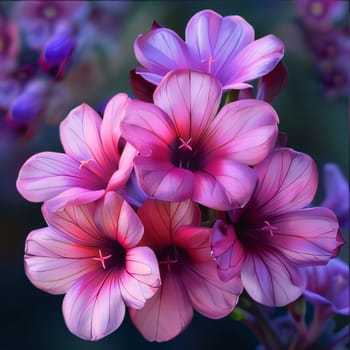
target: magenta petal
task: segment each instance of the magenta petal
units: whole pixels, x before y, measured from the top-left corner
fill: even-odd
[[[192,198],[194,201],[213,209],[226,211],[235,208],[243,207],[248,201],[254,190],[256,182],[256,175],[253,169],[232,160],[211,160],[201,172],[194,173],[194,190]]]
[[[158,84],[162,76],[164,76],[168,71],[180,68],[189,68],[187,48],[184,42],[176,33],[169,29],[165,28],[159,28],[150,31],[150,32],[144,35],[139,35],[135,41],[134,48],[136,58],[146,69],[160,76],[156,80],[156,76],[152,77],[145,75],[140,71],[140,74],[147,80],[154,84]]]
[[[124,318],[125,312],[125,306],[122,300],[118,283],[118,275],[114,273],[98,273],[94,272],[84,276],[78,280],[68,291],[63,300],[63,314],[67,326],[72,333],[83,339],[90,340],[97,340],[103,338],[117,329],[120,325]]]
[[[114,192],[108,192],[102,200],[97,205],[94,218],[96,225],[103,234],[108,238],[119,243],[125,248],[133,247],[141,240],[143,233],[143,226],[140,220],[130,205],[118,194]]]
[[[148,341],[156,341],[160,342],[169,340],[175,337],[187,327],[193,316],[193,309],[185,288],[183,284],[179,282],[177,276],[172,273],[166,273],[162,280],[162,286],[154,296],[146,302],[145,306],[140,310],[130,309],[130,317],[135,326]]]
[[[271,306],[283,306],[288,304],[298,298],[301,294],[305,286],[305,281],[296,266],[295,266],[275,251],[265,249],[259,253],[257,251],[247,252],[245,260],[242,267],[241,276],[244,287],[248,294],[256,301],[264,305]]]
[[[60,123],[60,135],[62,144],[66,154],[79,161],[94,159],[99,162],[100,166],[106,167],[105,155],[103,151],[100,135],[100,131],[102,120],[100,116],[87,104],[82,104],[71,111],[67,117]]]
[[[150,197],[156,199],[168,201],[173,201],[177,202],[185,200],[192,196],[193,188],[193,173],[188,170],[176,167],[168,161],[162,161],[153,158],[140,156],[135,158],[135,169],[138,181],[143,191]]]
[[[62,192],[53,198],[49,199],[46,203],[47,205],[47,209],[51,211],[57,211],[62,210],[65,206],[72,205],[79,205],[89,203],[97,200],[105,194],[105,190],[95,190],[95,191],[79,187],[72,187]]]
[[[52,294],[64,294],[78,278],[96,269],[92,259],[95,253],[95,249],[86,246],[76,245],[67,237],[62,235],[57,231],[51,228],[44,228],[30,232],[26,240],[24,261],[25,259],[25,272],[30,281],[38,288]]]
[[[254,40],[254,30],[251,25],[239,16],[231,16],[223,17],[211,10],[205,10],[199,12],[192,17],[188,23],[186,29],[186,42],[189,48],[192,68],[207,72],[220,78],[220,72],[228,67],[227,62],[230,62],[234,56],[246,46]]]
[[[129,103],[128,106],[125,117],[121,123],[122,136],[138,150],[143,155],[159,154],[168,152],[168,146],[176,137],[176,135],[172,124],[169,118],[161,109],[154,105],[149,103],[134,100]]]
[[[223,157],[235,160],[248,165],[253,165],[263,160],[269,153],[275,144],[278,133],[278,117],[274,109],[267,102],[249,99],[229,103],[224,106],[211,124],[207,133],[208,142],[207,140],[206,148],[211,151],[210,158]]]
[[[154,96],[154,103],[158,106],[169,116],[176,130],[176,134],[186,140],[191,137],[193,142],[197,141],[207,126],[214,117],[218,109],[221,97],[221,83],[213,77],[209,75],[194,71],[188,70],[178,70],[170,73],[164,78],[155,91]]]
[[[212,260],[207,263],[193,263],[190,265],[184,265],[184,269],[181,273],[181,277],[194,308],[204,316],[215,319],[221,318],[229,314],[234,308],[243,289],[240,277],[236,277],[228,282],[224,282],[219,279],[216,266]]]
[[[147,299],[152,297],[160,286],[160,279],[158,263],[157,259],[153,251],[147,247],[137,247],[127,251],[126,259],[126,268],[120,275],[119,283],[121,294],[126,305],[135,309],[141,309],[144,305]]]
[[[301,208],[309,204],[313,198],[316,192],[318,179],[316,165],[310,156],[300,153],[288,148],[278,148],[271,153],[271,155],[255,167],[258,177],[258,185],[252,198],[249,210],[254,219],[263,218],[292,210]]]
[[[43,152],[33,156],[26,161],[20,169],[17,181],[17,188],[23,197],[30,201],[37,202],[41,202],[47,200],[68,189],[81,183],[81,175],[78,163],[70,157],[64,154],[52,152]]]
[[[217,220],[214,225],[211,238],[212,254],[218,269],[218,275],[222,281],[227,281],[241,275],[240,274],[245,255],[244,249],[233,229],[232,225],[227,224],[221,220]]]
[[[271,245],[278,249],[282,254],[295,263],[311,265],[318,264],[326,264],[333,255],[341,243],[337,239],[337,235],[339,227],[336,217],[333,212],[326,208],[312,208],[308,209],[302,209],[289,212],[273,217],[270,221],[271,225],[276,228],[275,232],[268,239]]]
[[[123,93],[119,93],[110,99],[106,106],[102,122],[101,129],[101,140],[105,151],[109,158],[114,159],[116,163],[119,159],[118,143],[120,139],[121,133],[120,126],[120,122],[123,118],[125,114],[126,108],[129,101],[129,97]]]
[[[220,80],[224,82],[224,89],[233,89],[237,88],[239,83],[249,81],[265,75],[271,71],[283,57],[284,53],[284,45],[278,38],[272,35],[268,35],[264,37],[254,41],[241,50],[231,61],[229,65],[234,68],[233,74],[231,70],[223,71],[221,79]]]

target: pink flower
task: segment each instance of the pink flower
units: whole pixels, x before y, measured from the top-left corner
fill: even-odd
[[[336,255],[340,246],[343,242],[339,232],[338,222],[333,212],[326,208],[304,208],[313,199],[317,186],[317,171],[316,166],[311,158],[305,154],[297,152],[287,148],[276,148],[267,158],[255,167],[258,177],[258,183],[252,196],[245,208],[231,212],[231,223],[218,223],[214,226],[212,242],[213,248],[213,256],[217,259],[219,276],[226,281],[240,273],[244,287],[250,296],[258,302],[270,306],[282,306],[291,302],[301,295],[305,286],[305,279],[300,272],[300,267],[326,264],[330,258]]]
[[[264,159],[276,143],[278,116],[271,106],[263,101],[251,100],[238,101],[225,105],[216,116],[222,93],[219,81],[208,74],[187,70],[171,71],[159,85],[154,94],[154,104],[137,101],[131,101],[127,109],[125,117],[121,123],[122,136],[140,152],[134,161],[136,173],[140,186],[147,195],[156,199],[168,201],[181,201],[190,198],[194,201],[209,207],[221,210],[227,210],[245,205],[251,195],[256,182],[256,175],[250,167]]]
[[[254,41],[254,30],[252,26],[239,16],[231,16],[223,17],[211,10],[203,10],[194,15],[187,24],[184,42],[175,32],[167,28],[156,28],[144,35],[139,35],[135,41],[134,48],[136,57],[143,66],[135,71],[142,75],[145,79],[154,84],[158,84],[167,72],[175,69],[188,68],[211,74],[221,81],[223,89],[239,89],[251,86],[245,82],[261,77],[271,71],[282,58],[284,53],[283,43],[273,35],[269,35]]]
[[[111,99],[106,107],[103,120],[89,105],[83,104],[71,111],[64,121],[60,124],[60,132],[61,140],[65,153],[49,152],[44,152],[34,155],[26,161],[20,170],[17,182],[17,188],[23,197],[30,201],[36,202],[47,201],[47,209],[55,211],[69,204],[74,204],[78,205],[96,200],[101,197],[107,192],[120,190],[127,182],[133,166],[132,161],[136,151],[127,143],[121,153],[119,149],[120,133],[119,124],[125,113],[125,109],[129,99],[126,94],[118,94]]]
[[[218,278],[216,266],[211,256],[210,247],[210,239],[211,229],[197,226],[201,223],[200,211],[197,205],[189,200],[179,203],[148,200],[140,209],[138,213],[145,227],[145,233],[141,242],[154,250],[158,259],[162,283],[161,287],[153,297],[147,301],[142,309],[129,308],[132,321],[147,340],[152,341],[165,341],[175,337],[186,328],[192,318],[194,309],[206,317],[215,319],[223,317],[230,313],[236,304],[242,289],[241,283],[239,278],[224,283]]]
[[[111,333],[119,327],[125,315],[125,305],[137,309],[142,307],[147,299],[153,296],[160,284],[159,271],[156,257],[150,248],[137,246],[143,234],[143,225],[133,210],[118,194],[110,192],[100,201],[81,206],[70,206],[57,213],[50,212],[43,205],[43,214],[49,226],[31,232],[26,240],[25,257],[25,270],[28,277],[35,286],[49,293],[56,294],[66,293],[63,302],[63,313],[66,324],[70,331],[81,338],[89,340],[97,340]]]

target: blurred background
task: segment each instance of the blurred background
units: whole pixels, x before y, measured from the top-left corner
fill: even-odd
[[[50,60],[49,55],[43,56],[47,38],[60,40],[60,29],[45,28],[31,3],[31,10],[18,5],[19,1],[0,2],[0,240],[1,305],[0,350],[35,349],[65,350],[152,349],[208,349],[228,347],[239,349],[255,349],[257,343],[253,335],[243,326],[229,317],[221,320],[209,320],[197,314],[188,328],[174,340],[164,343],[149,343],[134,329],[127,316],[120,329],[106,338],[94,343],[81,340],[69,333],[64,324],[61,310],[62,296],[49,295],[33,287],[25,276],[23,268],[24,239],[31,230],[45,226],[40,209],[41,205],[27,202],[17,193],[15,184],[19,168],[28,157],[42,151],[61,151],[58,129],[58,124],[72,108],[84,102],[99,110],[108,99],[118,92],[132,93],[129,80],[129,71],[138,66],[133,50],[133,43],[137,35],[148,32],[153,20],[184,37],[185,27],[191,16],[200,10],[210,8],[223,15],[241,15],[255,28],[256,39],[271,33],[285,41],[286,51],[283,62],[289,73],[288,87],[275,99],[273,104],[280,118],[280,130],[288,134],[288,145],[313,157],[319,168],[320,187],[314,203],[319,204],[324,196],[322,168],[325,163],[332,162],[338,165],[345,177],[349,180],[349,106],[348,101],[350,81],[349,52],[350,45],[349,28],[345,27],[341,13],[335,16],[334,21],[344,36],[330,36],[330,43],[344,43],[347,59],[329,63],[334,51],[324,52],[313,44],[321,41],[314,32],[304,28],[313,24],[299,12],[295,1],[251,0],[215,1],[89,1],[83,6],[69,8],[69,1],[61,1],[68,6],[68,16],[74,25],[62,29],[73,41],[73,47],[68,44],[61,61]],[[341,249],[341,258],[349,261],[348,244]],[[345,20],[349,14],[345,7]]]

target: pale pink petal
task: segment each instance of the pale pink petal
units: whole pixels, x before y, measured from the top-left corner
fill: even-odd
[[[26,240],[24,262],[25,260],[25,272],[30,281],[38,288],[52,294],[64,294],[79,277],[96,270],[96,265],[92,259],[95,253],[94,248],[77,244],[70,240],[69,237],[63,235],[59,232],[49,227],[33,231],[28,236]]]
[[[181,272],[181,279],[185,286],[193,307],[204,316],[215,319],[221,318],[231,313],[236,304],[243,289],[240,277],[237,277],[227,282],[224,282],[219,279],[214,261],[210,261],[206,263],[196,263],[186,264]]]
[[[223,157],[236,160],[247,165],[253,165],[263,160],[269,153],[275,144],[278,133],[278,117],[275,111],[271,105],[263,101],[245,99],[228,104],[223,107],[210,126],[206,136],[207,141],[205,147],[211,153],[206,156],[212,158]]]
[[[227,65],[235,68],[232,70],[223,70],[220,79],[223,83],[225,89],[231,89],[240,88],[240,83],[252,80],[265,75],[271,71],[283,57],[284,53],[284,47],[283,42],[273,35],[268,35],[252,42],[240,51]]]
[[[272,217],[269,222],[274,228],[273,233],[267,235],[264,241],[280,251],[285,256],[293,262],[300,265],[326,264],[342,242],[337,241],[339,226],[336,217],[333,212],[326,208],[311,208],[296,210]]]
[[[90,340],[97,340],[103,338],[117,329],[123,321],[125,313],[125,305],[122,300],[118,283],[118,274],[112,272],[106,273],[91,273],[80,278],[68,291],[63,300],[63,313],[66,324],[69,330],[74,334],[83,339]]]
[[[145,338],[149,341],[156,341],[160,342],[169,340],[175,337],[187,327],[193,316],[193,309],[184,285],[178,279],[174,273],[166,273],[162,278],[162,286],[152,298],[147,301],[144,307],[140,310],[130,309],[130,316],[133,323]]]
[[[109,158],[114,159],[116,163],[120,158],[118,145],[120,138],[121,134],[120,127],[120,122],[123,118],[125,114],[126,108],[129,101],[129,97],[123,93],[119,93],[110,99],[106,106],[102,122],[101,129],[101,138],[102,144],[106,154],[108,154]]]
[[[210,228],[185,225],[187,226],[182,226],[177,229],[173,229],[173,242],[175,246],[183,249],[186,251],[186,255],[191,259],[191,262],[205,262],[212,261],[211,249],[210,242],[211,229]]]
[[[181,68],[189,68],[187,48],[184,42],[176,33],[169,29],[165,28],[159,28],[150,31],[150,32],[144,35],[139,35],[135,41],[134,48],[136,58],[141,64],[145,68],[152,73],[156,73],[159,77],[152,75],[144,75],[141,70],[135,70],[138,72],[147,80],[154,84],[158,84],[162,78],[168,71]]]
[[[288,148],[278,148],[271,153],[271,155],[254,168],[258,175],[258,184],[246,214],[246,216],[252,216],[255,220],[273,215],[277,215],[290,210],[302,208],[311,202],[316,192],[318,179],[316,165],[310,156],[300,153]]]
[[[79,161],[86,161],[90,159],[95,159],[102,168],[105,168],[109,165],[108,160],[103,150],[100,134],[102,119],[88,104],[82,104],[71,111],[67,117],[60,123],[60,136],[63,148],[66,154],[69,155]]]
[[[133,169],[133,161],[137,153],[136,149],[128,143],[124,147],[122,153],[120,157],[118,169],[114,172],[109,181],[107,187],[106,191],[115,191],[122,188],[128,181],[130,177],[131,173]]]
[[[136,100],[132,100],[128,105],[125,116],[121,124],[122,136],[138,150],[141,155],[161,154],[165,153],[165,158],[167,155],[169,144],[176,139],[176,134],[170,119],[163,111],[153,104]]]
[[[48,204],[44,203],[42,207],[42,213],[48,225],[60,231],[62,235],[66,236],[71,241],[77,244],[95,247],[97,243],[104,239],[104,235],[96,226],[93,219],[94,212],[96,207],[96,203],[92,203],[85,205],[80,205],[78,206],[74,205],[68,206],[61,210],[56,212],[53,212],[47,209]]]
[[[191,59],[191,67],[208,73],[218,77],[222,75],[221,71],[227,70],[228,64],[243,48],[254,40],[254,28],[240,16],[231,16],[223,17],[211,10],[205,10],[199,12],[192,17],[188,23],[186,29],[186,42],[188,46]]]
[[[248,201],[254,190],[256,182],[256,175],[253,169],[232,160],[215,160],[213,159],[199,172],[194,173],[194,187],[192,200],[213,209],[226,211],[234,208],[243,207]]]
[[[143,225],[130,205],[118,194],[114,192],[108,192],[104,197],[97,205],[94,218],[96,225],[105,236],[105,237],[117,242],[125,248],[133,247],[141,240],[143,233]]]
[[[240,275],[242,266],[245,256],[245,252],[243,247],[234,231],[233,226],[227,224],[221,220],[217,220],[214,225],[211,238],[212,254],[218,269],[218,274],[221,280],[226,281],[235,278]]]
[[[178,168],[168,161],[159,160],[154,157],[142,157],[140,156],[135,158],[134,162],[135,164],[135,170],[138,182],[143,191],[151,198],[168,201],[182,201],[191,197],[193,190],[193,173],[186,169],[182,168]]]
[[[245,260],[242,267],[241,276],[244,287],[248,294],[256,301],[264,305],[271,306],[285,306],[299,297],[303,291],[305,285],[305,281],[298,269],[278,252],[265,247],[260,250],[247,251]]]
[[[154,92],[154,103],[162,109],[170,118],[175,128],[177,135],[181,137],[186,141],[191,138],[194,143],[199,139],[209,123],[214,117],[218,109],[221,97],[221,83],[213,77],[204,73],[188,70],[179,70],[168,73]]]
[[[54,197],[63,191],[75,186],[81,186],[85,185],[92,188],[98,184],[94,181],[83,176],[83,174],[79,168],[79,163],[70,157],[64,154],[52,152],[43,152],[33,156],[26,161],[20,169],[17,181],[17,189],[24,198],[30,201],[37,202],[41,202]]]
[[[147,299],[152,297],[160,286],[160,277],[157,258],[152,250],[147,247],[137,247],[127,251],[126,258],[126,269],[120,273],[119,284],[122,297],[126,305],[135,309],[141,309],[144,305]]]
[[[173,237],[173,232],[178,231],[181,226],[190,225],[199,225],[201,221],[201,216],[199,207],[190,200],[188,200],[181,202],[167,202],[148,199],[141,207],[138,212],[138,214],[145,227],[146,232],[143,238],[142,242],[146,245],[152,246],[153,249],[166,247],[172,244]]]
[[[58,195],[50,199],[46,202],[48,210],[53,211],[57,211],[62,210],[65,206],[72,205],[79,205],[89,203],[97,200],[105,194],[105,190],[101,189],[102,190],[93,190],[87,189],[80,187],[71,187],[58,194]]]

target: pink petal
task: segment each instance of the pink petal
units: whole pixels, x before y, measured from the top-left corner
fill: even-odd
[[[231,16],[223,17],[211,10],[205,10],[199,12],[192,17],[188,23],[186,29],[186,42],[189,48],[191,60],[191,67],[208,73],[218,77],[220,79],[223,70],[227,70],[228,64],[243,48],[254,40],[254,30],[251,25],[239,16]]]
[[[147,70],[157,74],[155,75],[149,75],[143,74],[141,70],[135,70],[138,72],[147,80],[156,85],[160,82],[162,76],[164,76],[168,71],[180,68],[189,68],[187,48],[184,42],[176,33],[169,29],[165,28],[159,28],[150,31],[150,32],[144,35],[139,35],[135,41],[134,48],[136,58]]]
[[[146,245],[152,246],[155,249],[169,246],[173,241],[173,232],[178,231],[181,226],[190,225],[199,225],[201,221],[201,216],[199,207],[190,200],[183,201],[178,203],[174,202],[167,202],[148,199],[141,207],[138,212],[138,214],[145,227],[145,234],[142,242]]]
[[[283,306],[288,304],[298,298],[301,294],[305,286],[305,281],[295,265],[286,260],[279,252],[265,248],[259,252],[257,251],[247,252],[245,260],[242,267],[241,276],[244,287],[248,294],[256,301],[264,305],[271,306]]]
[[[170,118],[176,130],[176,134],[186,140],[192,137],[192,142],[196,142],[200,138],[207,126],[214,117],[218,109],[221,97],[221,83],[213,77],[209,75],[194,71],[188,70],[178,70],[169,73],[162,81],[159,85],[154,94],[154,103],[162,109]]]
[[[224,282],[219,279],[215,263],[212,260],[206,263],[193,263],[184,265],[184,268],[181,272],[181,278],[185,286],[194,308],[204,316],[215,319],[221,318],[231,313],[237,302],[239,296],[243,290],[241,281],[239,277],[234,278],[228,282]]]
[[[175,140],[176,136],[173,126],[168,116],[163,111],[153,104],[134,100],[129,103],[128,106],[125,117],[121,123],[122,136],[138,150],[142,155],[161,154],[167,154],[168,150],[168,145]]]
[[[241,269],[245,256],[245,252],[243,247],[235,233],[233,227],[221,220],[217,220],[214,225],[211,239],[212,251],[212,255],[218,268],[218,274],[221,280],[225,282],[238,276],[240,276]]]
[[[103,338],[117,329],[123,321],[125,313],[125,306],[122,300],[118,283],[118,275],[112,272],[108,273],[98,273],[94,272],[80,278],[68,291],[63,300],[63,313],[66,324],[69,330],[74,334],[83,339],[90,340],[97,340]]]
[[[144,305],[147,299],[152,297],[160,286],[160,277],[158,263],[157,259],[153,251],[147,247],[137,247],[127,251],[126,259],[126,269],[120,273],[119,285],[122,297],[127,306],[137,309],[141,309]]]
[[[48,205],[46,202],[42,208],[43,215],[47,223],[52,227],[56,229],[69,240],[77,244],[91,246],[96,246],[96,243],[104,239],[103,232],[99,231],[94,222],[93,217],[96,206],[96,204],[92,203],[85,205],[80,205],[78,206],[74,205],[68,206],[61,210],[56,212],[53,212],[48,209]]]
[[[97,269],[92,259],[95,254],[95,249],[93,248],[77,244],[68,237],[49,227],[37,230],[33,231],[28,235],[26,240],[24,262],[25,260],[25,272],[30,281],[38,288],[52,294],[64,294],[76,280],[82,276]]]
[[[278,117],[274,109],[267,102],[247,99],[238,101],[228,104],[223,107],[210,126],[206,136],[206,147],[211,153],[207,156],[211,158],[223,157],[236,160],[248,165],[253,165],[263,160],[269,153],[275,144],[278,133],[277,122],[278,124]]]
[[[193,309],[184,285],[179,281],[174,273],[166,273],[162,280],[162,286],[154,296],[146,302],[145,306],[141,310],[129,309],[132,322],[145,338],[149,341],[156,341],[160,342],[169,340],[175,337],[187,327],[193,316]]]
[[[67,117],[60,123],[60,135],[62,144],[66,154],[69,155],[79,161],[93,159],[97,161],[99,166],[103,168],[108,168],[109,162],[103,149],[100,134],[102,119],[88,104],[82,104],[71,111]]]
[[[317,188],[317,168],[312,158],[305,154],[297,152],[288,148],[280,148],[273,151],[270,156],[261,163],[255,167],[258,177],[258,184],[253,196],[250,206],[246,214],[247,216],[252,215],[255,220],[278,214],[292,210],[301,208],[309,204],[313,198]]]
[[[121,134],[120,127],[120,122],[123,118],[125,114],[126,108],[129,101],[129,97],[123,93],[119,93],[109,100],[106,106],[101,126],[101,139],[104,150],[108,157],[115,160],[116,163],[119,159],[118,145],[120,138]]]
[[[274,217],[270,220],[270,224],[276,228],[272,235],[268,235],[266,239],[266,243],[271,245],[294,263],[311,265],[318,264],[326,264],[333,255],[341,243],[337,239],[337,235],[339,227],[336,217],[333,212],[325,208],[310,208],[291,211]]]
[[[253,192],[256,182],[256,176],[253,169],[232,160],[211,160],[202,170],[202,171],[194,173],[194,190],[192,198],[194,201],[213,209],[226,211],[235,208],[242,207],[247,203]]]
[[[229,70],[223,71],[222,76],[220,80],[224,82],[224,89],[231,89],[240,88],[240,83],[252,80],[265,75],[271,71],[283,57],[284,53],[284,45],[278,38],[272,35],[268,35],[264,37],[254,41],[248,45],[237,54],[227,65],[234,68],[234,71]]]
[[[62,192],[53,198],[47,200],[46,205],[47,203],[47,209],[51,211],[57,211],[62,210],[65,206],[72,205],[79,205],[88,203],[96,201],[100,198],[105,194],[105,190],[92,190],[79,187],[72,187]]]
[[[168,201],[176,201],[176,202],[185,200],[191,197],[193,189],[193,173],[186,169],[182,168],[178,168],[168,161],[164,161],[155,157],[142,157],[140,156],[135,158],[135,170],[138,182],[143,191],[151,198]]]
[[[133,247],[141,240],[143,233],[143,225],[130,205],[118,194],[114,192],[108,192],[102,200],[97,205],[94,220],[100,231],[108,238],[119,243],[125,248]]]
[[[24,198],[30,201],[37,202],[41,202],[47,200],[72,187],[79,185],[94,185],[94,183],[89,183],[89,179],[85,178],[79,168],[79,163],[78,163],[70,157],[64,154],[52,152],[43,152],[33,156],[26,161],[20,169],[17,181],[17,189]]]

